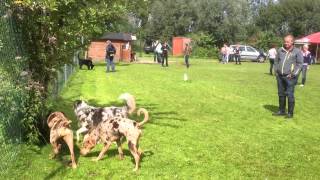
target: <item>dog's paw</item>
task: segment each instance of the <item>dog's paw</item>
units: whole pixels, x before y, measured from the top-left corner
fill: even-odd
[[[138,171],[138,167],[136,167],[131,171],[136,172]]]
[[[77,167],[78,166],[74,163],[71,163],[68,165],[72,167],[72,169],[76,169]]]
[[[124,155],[119,155],[119,159],[122,160],[124,159]]]
[[[50,154],[49,157],[49,159],[53,159],[57,156],[54,154]]]
[[[96,162],[100,160],[99,158],[95,158],[91,159],[91,161]]]

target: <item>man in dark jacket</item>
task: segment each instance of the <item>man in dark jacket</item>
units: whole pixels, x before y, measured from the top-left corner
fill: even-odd
[[[286,116],[286,118],[292,118],[293,116],[294,107],[295,103],[294,90],[296,83],[298,74],[299,74],[302,67],[303,61],[303,57],[301,51],[297,48],[295,48],[293,43],[295,38],[291,35],[284,36],[284,47],[279,48],[274,62],[274,66],[277,82],[278,87],[279,105],[279,111],[272,115],[279,116]],[[288,97],[288,114],[285,110],[286,106],[286,97]]]
[[[113,44],[112,44],[110,40],[107,41],[106,54],[106,56],[107,70],[105,71],[109,72],[110,70],[110,65],[111,67],[112,72],[116,71],[115,70],[114,57],[116,54],[116,49]]]
[[[163,44],[161,50],[162,48],[162,65],[164,68],[164,60],[166,63],[167,68],[168,66],[168,56],[169,46],[167,42],[163,42],[165,43]]]

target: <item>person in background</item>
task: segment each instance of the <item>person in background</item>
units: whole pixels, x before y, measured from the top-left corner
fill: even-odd
[[[155,50],[157,62],[160,63],[162,62],[162,45],[159,41],[156,45]]]
[[[229,57],[231,53],[229,52],[231,51],[229,46],[226,44],[224,44],[225,52],[225,57],[224,62],[226,65],[229,61]]]
[[[277,53],[277,51],[275,47],[275,45],[272,45],[271,49],[268,51],[268,56],[270,64],[269,74],[272,75],[273,75],[273,71],[274,61],[276,57]]]
[[[188,69],[190,65],[189,62],[189,57],[192,51],[192,50],[189,44],[187,43],[185,44],[184,55],[185,63]]]
[[[116,49],[110,40],[108,40],[107,43],[106,52],[106,56],[107,68],[106,72],[110,72],[110,65],[111,67],[112,72],[115,72],[115,70],[114,57],[116,53]]]
[[[300,85],[302,88],[305,84],[306,80],[307,71],[309,68],[309,64],[310,66],[312,57],[310,52],[309,49],[308,51],[309,47],[306,43],[304,46],[303,44],[302,51],[303,58],[302,75],[302,81]]]
[[[278,51],[274,62],[274,66],[278,89],[279,105],[279,111],[272,114],[275,116],[286,116],[286,118],[293,118],[293,115],[295,103],[294,90],[296,83],[298,75],[302,67],[303,61],[303,57],[300,49],[294,47],[294,38],[291,34],[284,37],[284,47],[281,47]],[[286,113],[286,100],[288,97],[288,113]]]
[[[226,54],[227,56],[227,51],[225,45],[223,45],[220,50],[221,56],[221,63],[225,64]]]
[[[167,42],[163,42],[165,43],[163,44],[161,50],[162,48],[162,65],[164,68],[164,61],[166,61],[166,65],[168,68],[168,52],[170,47],[169,46]]]
[[[241,59],[240,61],[241,57],[240,52],[241,54],[241,52],[239,44],[237,44],[233,51],[234,51],[234,57],[236,64],[242,65],[241,64]]]
[[[155,50],[157,46],[159,43],[159,41],[157,40],[153,42],[152,43],[152,47],[154,54],[154,62],[158,61],[157,60],[157,54]]]

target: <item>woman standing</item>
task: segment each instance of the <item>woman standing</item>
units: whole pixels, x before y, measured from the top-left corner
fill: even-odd
[[[312,57],[310,51],[308,51],[309,48],[307,44],[305,44],[302,49],[303,59],[302,74],[302,82],[300,86],[303,87],[305,85],[306,79],[307,70],[309,69],[309,64],[310,66]]]

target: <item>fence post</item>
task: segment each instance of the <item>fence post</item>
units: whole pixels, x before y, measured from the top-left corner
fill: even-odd
[[[68,76],[67,78],[67,64],[65,64],[64,67],[64,86],[66,84],[67,80]]]

